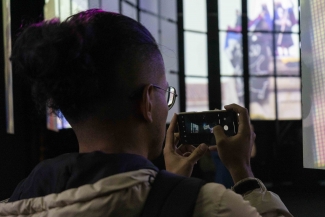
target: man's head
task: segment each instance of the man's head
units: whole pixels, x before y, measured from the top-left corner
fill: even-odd
[[[156,42],[148,30],[139,23],[123,15],[93,9],[76,14],[61,23],[57,20],[53,20],[31,25],[23,31],[16,41],[13,51],[12,60],[17,69],[25,74],[32,83],[34,98],[40,107],[48,106],[55,111],[60,110],[71,122],[77,122],[95,110],[96,106],[105,102],[112,105],[112,113],[116,108],[128,105],[127,97],[134,91],[144,85],[155,81],[155,79],[164,77],[163,61]]]
[[[168,85],[165,77],[163,60],[157,44],[148,30],[139,23],[125,16],[96,9],[86,11],[76,14],[61,23],[56,19],[32,25],[26,28],[16,40],[11,58],[14,64],[15,69],[25,75],[31,83],[34,98],[40,108],[49,107],[55,112],[61,111],[73,127],[90,118],[97,118],[116,122],[133,117],[154,123],[153,131],[160,132],[157,140],[162,140],[168,108],[165,98],[165,91],[153,86],[154,84],[166,90]],[[144,98],[146,93],[152,101],[144,108]],[[146,109],[150,110],[149,114]]]

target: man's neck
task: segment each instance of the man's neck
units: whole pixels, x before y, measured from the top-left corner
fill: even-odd
[[[78,139],[79,145],[79,153],[85,153],[89,152],[100,151],[106,153],[123,153],[136,154],[148,158],[149,150],[149,143],[144,126],[140,124],[135,124],[131,121],[119,121],[118,123],[110,124],[106,122],[100,121],[100,122],[93,119],[86,122],[81,125],[72,126],[75,132]]]

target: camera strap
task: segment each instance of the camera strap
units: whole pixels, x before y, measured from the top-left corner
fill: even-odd
[[[149,193],[142,212],[141,217],[151,217],[155,216],[160,217],[185,217],[192,216],[196,202],[198,194],[201,188],[206,182],[200,179],[196,178],[190,178],[173,174],[164,170],[160,170],[156,176]]]

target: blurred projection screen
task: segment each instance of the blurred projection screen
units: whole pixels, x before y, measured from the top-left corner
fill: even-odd
[[[325,0],[301,0],[301,55],[302,77],[303,125],[303,149],[304,167],[308,168],[325,169],[325,12]]]
[[[9,59],[11,52],[11,29],[10,27],[11,23],[10,18],[11,20],[10,9],[10,0],[3,0],[2,2],[3,14],[3,23],[4,55],[4,65],[5,87],[5,94],[6,116],[6,127],[7,133],[13,134],[14,132],[14,120],[13,99],[13,90],[12,67],[11,63]]]

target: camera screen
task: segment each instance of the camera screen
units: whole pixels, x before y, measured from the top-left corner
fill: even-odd
[[[199,144],[203,142],[209,145],[216,145],[215,137],[213,134],[213,129],[216,125],[220,125],[224,129],[224,133],[228,136],[233,136],[237,134],[238,124],[237,118],[238,114],[234,112],[230,111],[231,112],[225,111],[206,111],[208,112],[188,113],[182,113],[177,116],[180,136],[180,140],[181,144]]]
[[[199,123],[195,122],[197,123],[190,122],[189,120],[185,121],[190,123],[190,128],[186,127],[186,133],[213,133],[213,127],[217,125],[215,122],[211,123]]]
[[[182,118],[185,133],[196,134],[208,134],[213,133],[213,128],[214,126],[222,124],[223,120],[223,118],[219,117],[220,114],[215,113],[207,114],[201,114],[197,114],[183,115]],[[225,121],[227,119],[225,118],[224,118]]]

